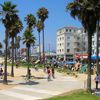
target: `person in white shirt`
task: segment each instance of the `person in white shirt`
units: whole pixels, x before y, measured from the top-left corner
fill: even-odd
[[[99,79],[100,81],[99,77],[98,73],[97,75],[96,73],[95,79],[96,89],[98,89]]]

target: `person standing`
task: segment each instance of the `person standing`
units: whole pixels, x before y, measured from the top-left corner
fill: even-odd
[[[2,80],[3,74],[3,70],[4,69],[0,68],[0,76]]]
[[[54,80],[55,76],[55,72],[54,67],[51,68],[52,77]]]
[[[100,75],[96,74],[95,79],[96,89],[98,89],[99,80],[99,76]]]
[[[48,77],[47,78],[49,82],[51,79],[51,74],[50,67],[47,67],[47,73]]]

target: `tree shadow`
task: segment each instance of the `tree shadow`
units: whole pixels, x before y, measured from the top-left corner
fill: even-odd
[[[42,77],[36,76],[31,76],[32,79],[48,79],[46,77]],[[27,76],[25,75],[21,75],[21,77],[25,78]]]
[[[34,76],[35,79],[48,79],[45,77],[38,77]]]
[[[11,80],[7,80],[8,83],[14,82]],[[0,83],[3,83],[3,78],[1,81],[0,79]]]
[[[39,82],[29,81],[20,83],[18,84],[22,85],[35,85],[39,84]]]

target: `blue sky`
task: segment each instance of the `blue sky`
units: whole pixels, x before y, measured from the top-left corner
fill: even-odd
[[[56,33],[58,29],[66,26],[72,26],[81,27],[81,25],[79,21],[73,19],[69,14],[68,12],[67,14],[65,9],[67,4],[67,3],[71,1],[72,0],[0,0],[0,5],[2,2],[2,5],[4,1],[12,1],[12,3],[17,5],[17,9],[19,10],[18,16],[19,15],[23,23],[24,27],[23,31],[18,35],[21,35],[21,37],[25,29],[26,25],[25,20],[24,22],[24,17],[28,14],[32,13],[33,14],[37,17],[36,14],[37,10],[42,7],[43,7],[47,8],[49,12],[49,16],[47,20],[46,18],[45,25],[45,50],[48,50],[49,48],[48,44],[49,45],[50,43],[50,49],[52,50],[56,50]],[[4,32],[5,30],[2,23],[0,23],[0,41],[2,42],[4,40],[5,32]],[[33,34],[37,37],[38,35],[36,34],[38,34],[35,28],[33,32]],[[23,47],[25,46],[21,44],[21,47]],[[37,39],[38,41],[38,38]]]

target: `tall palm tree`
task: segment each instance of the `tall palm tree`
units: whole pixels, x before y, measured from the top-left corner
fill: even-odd
[[[88,68],[87,72],[88,70],[87,85],[87,90],[90,91],[91,91],[91,58],[92,44],[92,36],[96,30],[96,26],[97,20],[95,13],[95,11],[94,7],[95,7],[92,3],[93,0],[89,1],[85,0],[75,0],[73,1],[67,5],[66,9],[70,11],[71,16],[74,18],[78,18],[81,22],[84,28],[87,32],[88,36]]]
[[[44,26],[41,20],[38,20],[36,25],[38,33],[39,41],[39,59],[41,63],[41,52],[40,39],[40,33],[42,29],[43,31]]]
[[[34,27],[35,29],[36,23],[36,18],[33,16],[35,15],[29,14],[25,17],[25,21],[27,22],[28,28],[31,32]]]
[[[18,51],[20,47],[20,42],[21,38],[22,37],[19,36],[15,37],[15,55],[16,59],[15,62],[17,60],[18,52]]]
[[[43,63],[45,63],[45,55],[44,50],[45,52],[44,47],[44,23],[45,21],[48,17],[48,13],[49,13],[47,9],[43,7],[39,9],[38,8],[37,14],[38,18],[42,21],[43,25],[43,30],[42,28],[43,34]]]
[[[26,44],[27,52],[27,60],[28,64],[27,71],[27,78],[29,79],[30,78],[29,67],[29,61],[30,63],[29,56],[30,56],[29,53],[31,45],[34,45],[35,44],[35,40],[36,40],[34,36],[32,34],[29,29],[25,29],[27,30],[24,32],[23,44]]]
[[[17,48],[18,50],[17,46],[19,45],[16,45],[16,43],[19,44],[21,37],[19,36],[17,37],[18,34],[16,34],[15,37],[15,63],[17,59],[16,52]],[[19,29],[15,31],[17,32],[18,31],[19,33],[23,28],[23,25],[19,18],[17,19],[19,19],[17,23],[17,29]],[[19,31],[19,30],[20,30],[20,31]]]
[[[12,63],[11,72],[11,76],[14,77],[14,46],[15,48],[14,43],[14,39],[15,37],[22,29],[23,28],[22,23],[19,18],[17,14],[13,14],[11,18],[12,18],[11,23],[11,28],[10,26],[9,31],[10,29],[9,34],[12,39]]]
[[[18,10],[16,10],[16,5],[14,5],[10,2],[4,2],[4,4],[0,4],[2,10],[0,11],[0,15],[3,15],[2,23],[4,24],[5,28],[5,61],[4,72],[4,76],[3,83],[6,84],[7,84],[7,55],[8,41],[9,29],[11,22],[10,24],[11,20],[12,19],[10,19],[12,15],[18,12]]]
[[[1,41],[0,43],[0,49],[3,47]]]

